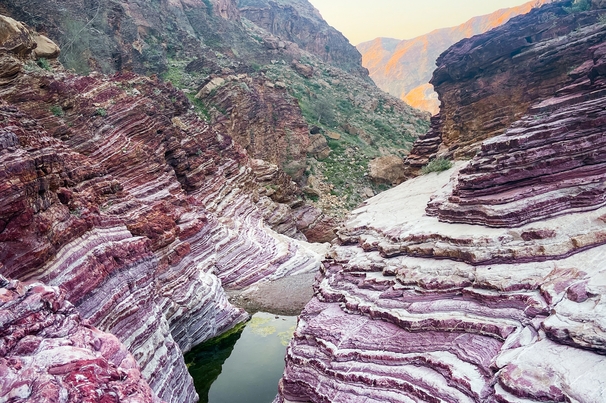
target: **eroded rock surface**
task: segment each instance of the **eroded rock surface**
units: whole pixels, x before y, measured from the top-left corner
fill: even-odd
[[[0,258],[2,275],[23,281],[38,281],[64,289],[66,298],[89,323],[121,340],[140,366],[143,379],[148,382],[156,396],[166,401],[189,402],[197,398],[181,352],[234,326],[248,317],[245,312],[230,305],[223,288],[239,289],[263,281],[315,270],[321,257],[303,243],[276,232],[271,228],[303,238],[292,217],[291,207],[264,196],[259,172],[241,147],[190,112],[191,105],[182,92],[155,79],[131,74],[78,76],[57,70],[53,72],[27,64],[34,47],[24,42],[31,53],[4,52],[16,65],[15,71],[0,84]]]
[[[485,34],[461,41],[442,54],[437,62],[438,66],[431,81],[439,95],[442,104],[439,115],[433,118],[431,130],[416,143],[408,158],[408,164],[413,168],[419,168],[437,155],[472,158],[477,152],[481,141],[504,133],[506,129],[526,115],[543,120],[548,109],[534,109],[542,102],[552,103],[579,102],[574,98],[587,95],[594,98],[602,86],[600,76],[596,74],[599,68],[592,73],[576,70],[586,63],[600,63],[594,47],[604,42],[605,32],[599,18],[604,6],[594,2],[590,10],[580,12],[568,13],[566,8],[571,6],[571,1],[547,4],[524,15],[514,18],[508,23]],[[539,122],[526,122],[526,126],[535,125]]]
[[[138,364],[122,343],[113,335],[99,331],[82,318],[72,304],[65,299],[65,292],[56,287],[51,287],[38,283],[24,284],[14,280],[10,281],[0,275],[0,373],[2,377],[0,384],[0,397],[2,401],[50,403],[60,401],[74,403],[98,401],[107,402],[161,403],[141,375]]]
[[[239,0],[239,8],[241,15],[280,38],[297,44],[300,48],[316,55],[322,60],[360,77],[368,81],[368,72],[362,65],[362,56],[354,46],[338,31],[326,23],[316,8],[306,0],[280,0],[276,1],[258,0]]]
[[[417,177],[373,198],[352,213],[337,234],[338,239],[316,283],[316,295],[301,315],[295,337],[287,350],[287,365],[276,402],[602,402],[606,393],[606,326],[605,305],[606,211],[603,188],[606,178],[603,138],[606,93],[603,89],[603,24],[595,24],[596,12],[592,11],[561,15],[540,33],[546,41],[514,41],[523,32],[536,29],[521,24],[540,21],[540,14],[532,13],[490,33],[461,42],[443,56],[455,65],[445,64],[435,74],[453,88],[463,82],[495,90],[455,91],[464,100],[445,104],[442,117],[433,117],[434,126],[443,129],[442,137],[420,139],[414,148],[430,155],[428,141],[435,141],[434,151],[450,143],[450,155],[466,149],[479,150],[470,160],[456,163],[450,171]],[[519,70],[502,70],[511,81],[501,90],[508,94],[534,94],[522,106],[512,103],[488,106],[488,100],[498,98],[496,65],[501,65],[526,59],[528,69],[542,62],[542,71],[555,74],[518,88],[512,78]],[[521,46],[518,56],[490,59],[493,51]],[[476,71],[468,76],[458,68],[483,65],[493,59],[495,70]],[[551,29],[572,21],[576,24],[566,37],[555,37]],[[563,5],[554,4],[541,9],[546,13],[556,13]],[[561,61],[575,67],[560,76]]]
[[[427,34],[410,39],[377,38],[357,45],[358,50],[362,53],[364,67],[368,68],[372,79],[381,89],[403,100],[412,106],[436,114],[439,110],[440,103],[432,85],[428,84],[435,69],[437,57],[451,46],[462,39],[471,37],[488,31],[505,23],[513,17],[529,12],[532,8],[548,2],[550,0],[534,0],[512,8],[504,8],[487,15],[479,16],[473,18],[461,25],[453,27],[437,29]]]
[[[294,339],[287,352],[287,367],[281,382],[279,402],[410,402],[445,401],[449,402],[600,401],[606,391],[601,380],[606,374],[603,302],[605,270],[602,263],[604,254],[605,208],[588,213],[576,212],[513,229],[499,229],[466,224],[448,224],[425,214],[425,208],[431,197],[451,180],[452,171],[413,179],[372,199],[353,213],[338,234],[340,245],[332,247],[332,258],[324,263],[323,276],[318,279],[316,297],[302,313]]]

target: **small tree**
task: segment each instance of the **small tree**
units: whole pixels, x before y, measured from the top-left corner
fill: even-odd
[[[317,119],[317,125],[322,124],[330,126],[335,126],[335,113],[334,111],[335,105],[328,100],[327,98],[323,97],[318,97],[318,99],[313,103],[312,107],[312,111]]]

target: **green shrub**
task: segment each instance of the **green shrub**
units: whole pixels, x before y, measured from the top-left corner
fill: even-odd
[[[57,117],[62,117],[64,114],[63,110],[60,106],[56,105],[54,105],[50,107],[50,110],[53,115]]]
[[[47,59],[41,58],[42,59],[38,59],[37,62],[36,62],[39,67],[48,71],[51,71],[51,67],[49,62]]]
[[[587,11],[591,8],[591,0],[574,0],[571,7],[564,7],[564,9],[568,14],[573,13]]]
[[[97,115],[103,117],[107,116],[107,110],[103,108],[100,108],[96,109],[95,115]]]
[[[453,161],[440,157],[433,160],[421,169],[423,174],[427,174],[433,172],[441,172],[449,169],[453,166],[452,162]]]

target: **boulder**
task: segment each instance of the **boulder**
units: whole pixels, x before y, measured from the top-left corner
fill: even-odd
[[[404,162],[400,157],[391,155],[389,156],[380,157],[370,161],[369,165],[370,175],[369,173],[371,179],[376,182],[392,184],[398,184],[402,182],[406,179],[406,174]]]
[[[25,25],[7,16],[0,15],[0,52],[5,53],[14,54],[23,59],[27,58],[35,47],[36,43],[30,32]]]
[[[312,155],[316,158],[321,160],[326,158],[330,155],[331,151],[330,147],[329,147],[325,137],[321,134],[314,134],[310,136],[310,144],[308,148],[307,152]]]
[[[45,36],[36,33],[32,36],[37,45],[34,51],[36,58],[43,58],[50,59],[57,58],[60,53],[60,48],[51,40]]]

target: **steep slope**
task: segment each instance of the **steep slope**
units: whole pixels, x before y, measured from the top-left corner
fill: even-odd
[[[472,157],[478,150],[480,141],[503,133],[511,124],[527,114],[537,119],[548,118],[549,109],[536,106],[553,96],[585,91],[586,72],[579,69],[591,53],[588,49],[604,40],[604,32],[599,11],[570,13],[570,2],[561,2],[544,6],[527,14],[525,18],[515,18],[505,27],[500,27],[483,35],[465,40],[453,46],[438,59],[438,66],[431,81],[439,95],[442,104],[439,116],[432,117],[432,129],[416,143],[407,160],[411,168],[419,168],[438,155],[449,158]],[[595,78],[593,72],[589,78],[592,85]]]
[[[275,2],[242,2],[239,10],[236,0],[158,1],[116,2],[101,0],[92,8],[79,1],[71,0],[60,4],[34,0],[18,0],[0,4],[0,10],[35,27],[57,41],[63,49],[60,59],[66,67],[82,72],[97,70],[105,72],[130,71],[149,75],[156,74],[185,91],[201,117],[228,134],[245,149],[250,156],[276,165],[287,172],[300,188],[311,189],[319,177],[322,185],[303,196],[337,218],[364,199],[364,194],[373,194],[387,186],[370,180],[367,167],[370,160],[386,155],[405,156],[413,141],[428,128],[428,117],[376,88],[361,65],[359,52],[339,33],[324,22],[311,4],[304,0]],[[352,161],[349,154],[359,155],[359,160]],[[332,139],[329,132],[337,133],[339,140]]]
[[[318,11],[307,0],[239,0],[238,4],[241,15],[274,35],[283,39],[297,44],[303,49],[318,56],[322,61],[338,67],[363,79],[368,79],[368,71],[362,67],[362,58],[360,54],[339,31],[328,25],[323,19]]]
[[[435,30],[425,35],[408,40],[400,40],[388,38],[380,38],[357,45],[358,50],[362,53],[364,67],[368,69],[373,80],[380,88],[389,93],[406,101],[409,105],[436,114],[439,109],[439,101],[428,84],[435,66],[438,56],[449,47],[462,39],[486,32],[505,23],[515,16],[529,12],[532,8],[550,1],[530,1],[520,6],[506,9],[502,9],[490,14],[473,18],[459,26]]]
[[[570,1],[547,6],[511,21],[498,30],[460,42],[446,53],[435,77],[454,94],[478,95],[472,84],[537,95],[517,114],[493,104],[474,115],[469,102],[443,102],[442,111],[457,110],[460,124],[474,118],[489,126],[497,113],[502,130],[486,140],[487,131],[455,132],[438,118],[434,126],[459,135],[462,143],[476,135],[477,154],[446,172],[417,177],[374,198],[348,216],[316,287],[316,296],[301,315],[295,336],[287,351],[287,365],[276,402],[572,402],[600,402],[606,394],[606,339],[604,310],[606,234],[606,201],[603,187],[606,182],[606,156],[603,133],[606,128],[606,45],[602,18],[606,4],[594,2],[591,10],[579,11]],[[461,66],[474,66],[463,73]]]
[[[269,226],[294,237],[300,237],[289,205],[275,203],[267,196],[269,186],[284,190],[276,168],[249,159],[241,147],[197,117],[184,93],[155,79],[124,72],[110,77],[97,74],[84,77],[66,73],[55,60],[34,62],[36,41],[23,25],[2,16],[0,87],[0,258],[2,276],[28,282],[33,280],[64,289],[66,298],[89,323],[119,338],[141,367],[141,373],[158,397],[166,401],[193,402],[197,397],[181,353],[247,319],[247,313],[230,305],[223,288],[239,289],[258,282],[318,269],[319,256],[300,242],[273,231]]]

